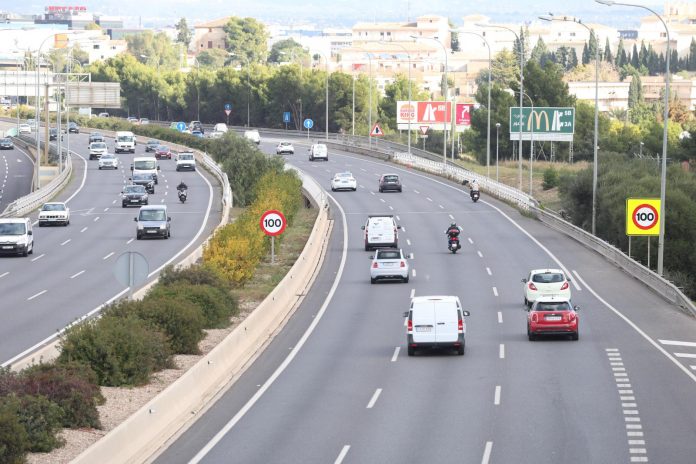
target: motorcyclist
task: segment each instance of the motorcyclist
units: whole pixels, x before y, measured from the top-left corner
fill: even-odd
[[[476,180],[475,179],[470,182],[469,181],[470,195],[473,198],[474,193],[479,193],[479,186]]]
[[[182,180],[177,186],[177,189],[178,191],[187,190],[188,187],[187,186]]]
[[[455,223],[457,222],[452,222],[448,229],[444,232],[450,239],[454,237],[458,237],[461,232],[463,232],[463,228],[462,228]]]

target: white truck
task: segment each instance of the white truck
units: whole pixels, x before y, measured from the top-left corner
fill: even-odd
[[[115,153],[128,152],[135,153],[136,138],[133,132],[127,131],[117,131],[115,137],[115,142],[114,149]]]

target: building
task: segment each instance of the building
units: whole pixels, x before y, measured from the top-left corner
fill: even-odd
[[[222,18],[194,25],[194,35],[191,43],[191,47],[196,54],[209,49],[227,49],[227,34],[224,30],[224,26],[228,23],[231,17]]]

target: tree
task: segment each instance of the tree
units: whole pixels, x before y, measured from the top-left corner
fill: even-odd
[[[543,65],[549,56],[549,51],[546,45],[541,36],[540,35],[536,44],[532,50],[530,56],[530,61],[534,61]]]
[[[460,51],[460,47],[459,36],[458,32],[454,32],[455,28],[456,30],[456,25],[450,20],[448,20],[450,32],[451,41],[450,43],[450,47],[453,52]]]
[[[632,108],[639,104],[643,102],[642,87],[640,76],[636,72],[632,77],[629,87],[628,104],[629,108]]]
[[[136,34],[130,34],[125,36],[128,46],[128,50],[136,59],[142,63],[146,63],[161,70],[171,70],[179,68],[180,60],[180,50],[173,44],[171,40],[165,33],[161,32],[154,34],[151,30]]]
[[[599,45],[595,34],[593,29],[591,29],[590,34],[588,46],[588,63],[595,59],[597,55],[596,55],[599,48]]]
[[[640,69],[640,64],[639,53],[636,45],[634,42],[631,58],[630,64],[636,69]]]
[[[614,61],[614,57],[612,56],[611,49],[608,37],[606,39],[604,51],[604,60],[609,63],[613,63]]]
[[[175,26],[177,30],[177,42],[184,44],[186,48],[188,48],[192,38],[192,33],[188,26],[186,19],[182,17],[179,21]]]
[[[268,63],[296,62],[301,63],[308,63],[310,59],[309,52],[299,43],[292,38],[288,38],[274,43],[271,48],[268,58]]]
[[[492,61],[491,72],[491,79],[496,82],[497,82],[503,87],[510,87],[511,83],[515,82],[519,82],[519,61],[516,60],[517,55],[510,51],[506,50],[502,50],[495,55]],[[484,70],[479,76],[480,79],[483,75],[487,83],[487,69],[484,74]]]
[[[692,37],[692,41],[691,42],[689,51],[688,60],[687,70],[692,71],[696,71],[696,38]]]
[[[214,49],[207,49],[198,54],[196,58],[200,66],[206,68],[213,69],[220,68],[224,66],[228,57],[228,53],[221,49]]]
[[[585,65],[589,64],[590,60],[590,53],[589,48],[587,42],[584,43],[582,54],[582,64]]]
[[[268,34],[264,25],[254,18],[247,18],[231,17],[229,21],[223,28],[227,35],[228,50],[236,56],[242,59],[246,58],[250,62],[262,62],[266,60]]]

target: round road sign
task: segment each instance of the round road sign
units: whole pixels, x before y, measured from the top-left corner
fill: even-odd
[[[632,212],[632,220],[634,225],[641,230],[648,230],[652,228],[657,224],[659,215],[655,207],[649,204],[639,204]]]
[[[303,125],[306,129],[310,129],[313,127],[314,123],[315,122],[311,119],[305,119],[303,123]]]
[[[269,236],[276,236],[283,233],[287,224],[286,219],[280,211],[274,210],[269,210],[264,212],[260,219],[260,226],[264,233]]]

